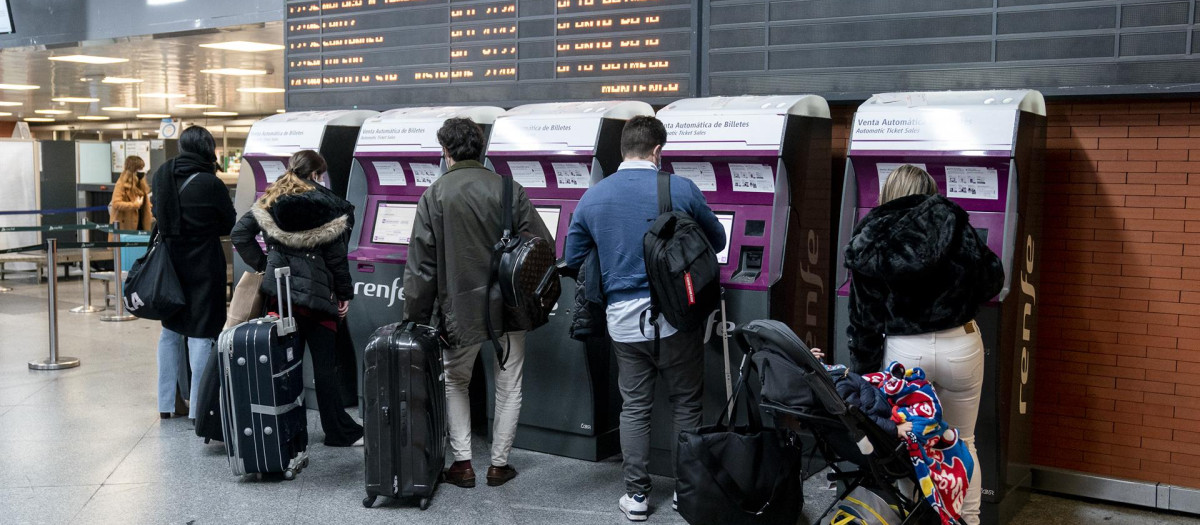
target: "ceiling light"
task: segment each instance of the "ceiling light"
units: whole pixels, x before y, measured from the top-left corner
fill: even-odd
[[[237,112],[227,111],[210,111],[202,113],[203,115],[213,117],[228,117],[237,116],[238,114]]]
[[[140,110],[140,108],[134,107],[127,107],[114,106],[110,107],[106,107],[100,108],[104,111],[117,112],[135,112]]]
[[[285,48],[281,45],[255,42],[245,41],[232,41],[228,42],[207,44],[200,44],[200,47],[224,50],[228,51],[251,52],[256,52],[277,51]]]
[[[237,91],[239,92],[246,93],[267,94],[284,93],[286,89],[280,88],[258,87],[250,87],[246,88],[238,88]]]
[[[166,99],[183,98],[187,95],[182,94],[168,93],[143,93],[138,96],[144,98],[157,98]]]
[[[122,77],[121,77],[105,77],[102,81],[103,83],[116,84],[122,84],[141,83],[145,81],[143,79]]]
[[[66,56],[57,56],[49,57],[49,60],[93,64],[107,64],[127,62],[130,60],[126,58],[109,57],[86,55],[68,55]]]
[[[286,110],[284,109],[280,109],[276,110],[277,115],[278,114],[281,114],[286,113]]]
[[[34,85],[12,84],[4,84],[0,83],[0,90],[34,90],[39,89],[39,86]]]
[[[195,104],[189,103],[187,104],[178,104],[174,107],[184,109],[209,109],[219,107],[211,104]]]
[[[160,5],[164,5],[178,3],[185,1],[186,0],[147,0],[147,5],[153,6]]]
[[[20,102],[3,101],[0,101],[0,107],[5,107],[20,106],[24,104]]]
[[[97,115],[83,115],[83,116],[76,117],[80,120],[95,121],[103,121],[111,119],[107,116]]]
[[[263,75],[269,73],[265,70],[234,68],[218,68],[216,69],[206,69],[200,71],[203,73],[217,75],[248,76]]]
[[[70,103],[88,103],[99,102],[100,99],[96,98],[78,97],[58,97],[50,99],[55,102]]]
[[[10,112],[0,112],[0,117],[8,117],[14,115]]]
[[[55,118],[39,117],[28,117],[23,120],[30,122],[55,122]]]
[[[69,114],[72,112],[68,110],[50,109],[41,109],[33,111],[39,114],[56,115],[62,115]]]
[[[172,117],[168,114],[148,113],[150,114],[136,114],[137,118],[142,119],[164,119]]]

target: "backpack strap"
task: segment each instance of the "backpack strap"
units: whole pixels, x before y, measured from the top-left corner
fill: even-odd
[[[197,172],[188,177],[184,182],[178,189],[178,193],[181,194],[186,187],[201,173]]]
[[[502,203],[503,215],[502,222],[503,234],[503,238],[508,238],[513,235],[514,224],[513,217],[513,208],[512,204],[513,196],[513,181],[512,177],[502,177],[503,181]]]
[[[657,196],[659,215],[671,212],[673,210],[673,206],[670,191],[670,173],[659,169],[657,176]]]
[[[513,178],[501,176],[503,189],[502,194],[502,238],[494,248],[491,263],[489,282],[485,296],[484,322],[488,337],[495,347],[498,368],[503,371],[507,370],[505,366],[509,356],[509,346],[501,346],[498,336],[491,319],[491,292],[497,284],[501,260],[507,241],[511,237],[513,228]]]

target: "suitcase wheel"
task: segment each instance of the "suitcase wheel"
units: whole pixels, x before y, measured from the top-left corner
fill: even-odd
[[[292,469],[288,469],[284,471],[283,476],[285,480],[289,480],[289,481],[294,479],[296,475],[296,471]]]
[[[373,496],[368,496],[363,499],[362,503],[365,508],[371,508],[376,500],[376,496],[372,495]]]
[[[430,505],[430,498],[424,497],[419,500],[419,509],[423,511],[428,509]]]

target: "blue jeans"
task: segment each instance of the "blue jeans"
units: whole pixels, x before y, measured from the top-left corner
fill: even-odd
[[[199,382],[210,355],[215,349],[215,339],[187,338],[182,334],[163,328],[161,332],[158,347],[158,402],[159,412],[169,413],[175,410],[175,398],[177,387],[181,396],[189,397],[190,405],[188,417],[194,419]],[[189,355],[192,377],[190,385],[187,379]],[[185,353],[184,344],[185,338],[187,342],[187,352]]]

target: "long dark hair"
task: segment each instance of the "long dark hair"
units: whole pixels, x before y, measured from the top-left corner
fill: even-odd
[[[190,126],[181,133],[179,140],[179,147],[181,152],[190,153],[197,155],[209,162],[215,163],[217,159],[215,153],[215,140],[211,133],[205,128],[200,126]]]

